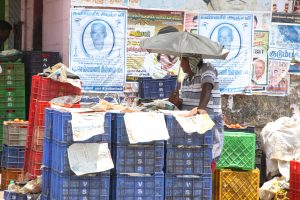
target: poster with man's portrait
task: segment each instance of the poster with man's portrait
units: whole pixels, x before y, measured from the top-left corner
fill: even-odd
[[[75,9],[71,9],[70,46],[69,54],[70,62],[70,68],[81,78],[83,90],[87,92],[119,92],[123,91],[123,85],[125,81],[125,61],[126,41],[127,19],[127,11],[119,10],[111,10]]]
[[[208,10],[213,11],[270,11],[272,0],[202,0],[207,3],[208,9]]]
[[[225,49],[229,50],[229,54],[225,60],[209,60],[217,69],[219,73],[221,93],[231,94],[243,93],[245,88],[250,85],[251,79],[252,48],[253,42],[252,34],[253,34],[253,14],[200,14],[199,17],[198,34],[205,36],[223,45]]]
[[[274,48],[289,49],[300,49],[300,25],[294,24],[277,24],[273,23],[272,26],[270,36],[270,47]]]

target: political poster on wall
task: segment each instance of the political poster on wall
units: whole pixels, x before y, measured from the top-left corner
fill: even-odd
[[[198,15],[200,14],[196,13],[185,13],[185,26],[184,30],[191,33],[196,34],[198,34]]]
[[[121,10],[113,10],[99,9],[95,10],[89,9],[71,9],[70,45],[69,53],[70,65],[70,69],[74,71],[81,78],[83,91],[88,92],[122,92],[126,72],[125,62],[127,19],[127,11]]]
[[[219,73],[221,94],[231,94],[244,93],[246,88],[251,84],[252,59],[253,31],[253,14],[199,14],[199,34],[208,37],[212,40],[221,43],[224,47],[230,51],[226,59],[227,60],[209,60],[217,69]]]
[[[182,31],[184,23],[184,13],[182,12],[165,11],[143,10],[134,10],[128,10],[128,31],[127,66],[127,80],[133,80],[137,77],[146,77],[161,78],[168,74],[172,75],[178,73],[180,61],[178,57],[168,55],[160,54],[149,53],[144,49],[140,49],[140,41],[146,38],[159,34],[168,33],[166,32]]]
[[[273,22],[290,23],[300,23],[300,0],[273,0],[272,7],[272,11],[273,15],[272,16],[272,20]]]
[[[213,11],[231,11],[229,12],[236,11],[270,11],[271,7],[272,0],[226,0],[202,0],[205,1],[207,3],[208,9],[208,10]]]
[[[128,0],[71,0],[71,6],[103,6],[127,6],[128,4]]]
[[[70,5],[74,7],[79,6],[104,6],[125,7],[133,8],[148,9],[155,9],[176,10],[199,10],[203,11],[207,10],[207,7],[206,0],[184,0],[186,1],[180,0],[154,0],[156,1],[150,0],[72,0]]]

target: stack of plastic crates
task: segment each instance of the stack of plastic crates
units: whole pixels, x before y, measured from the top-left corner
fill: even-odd
[[[256,136],[254,133],[238,132],[228,132],[224,131],[224,144],[222,153],[217,163],[217,169],[214,174],[214,200],[222,200],[226,199],[230,200],[243,199],[259,199],[259,193],[260,175],[259,170],[255,169],[255,160],[256,140]]]
[[[300,162],[293,160],[294,161],[290,161],[290,187],[289,196],[290,200],[296,200],[300,199]]]
[[[21,173],[23,167],[24,161],[24,156],[26,141],[28,122],[26,121],[22,122],[6,121],[4,123],[4,127],[3,138],[4,136],[3,145],[3,152],[1,160],[2,164],[2,171],[4,171],[6,175],[6,177],[2,176],[1,187],[3,189],[7,189],[8,183],[9,185],[10,180],[16,180],[16,174]],[[12,177],[9,176],[12,175]]]
[[[71,122],[72,118],[72,114],[69,112],[47,108],[45,112],[45,123],[44,146],[43,158],[42,179],[42,199],[47,200],[54,199],[58,200],[65,199],[98,199],[109,200],[110,194],[110,170],[104,172],[86,175],[77,176],[71,171],[68,158],[67,148],[71,145],[78,142],[74,142]],[[106,112],[105,117],[104,128],[105,132],[94,136],[80,143],[108,143],[109,148],[111,145],[111,114]]]
[[[23,53],[23,61],[25,66],[25,70],[26,84],[25,83],[26,91],[26,113],[29,113],[29,104],[30,100],[31,88],[32,76],[36,75],[43,72],[43,69],[45,69],[54,65],[62,61],[59,55],[59,52],[54,52],[34,51],[26,51],[24,52]]]
[[[139,95],[141,98],[150,99],[161,99],[170,97],[171,93],[175,90],[176,84],[177,76],[173,76],[169,78],[159,79],[153,79],[149,77],[139,78]]]
[[[18,62],[11,63],[1,63],[2,73],[0,73],[0,147],[2,147],[3,135],[3,122],[13,120],[16,118],[23,119],[25,120],[26,116],[25,105],[25,87],[24,63],[16,63]],[[0,151],[2,151],[2,148],[0,148]]]
[[[80,95],[82,90],[71,85],[72,84],[58,82],[51,79],[36,75],[37,76],[32,76],[32,80],[30,102],[28,132],[26,143],[25,159],[24,166],[24,171],[30,179],[34,178],[39,175],[41,175],[41,169],[42,161],[43,149],[44,129],[45,131],[44,122],[44,114],[45,108],[51,107],[49,101],[57,97],[63,96],[74,95]],[[80,106],[78,103],[78,107]]]
[[[147,143],[131,144],[129,142],[124,120],[124,113],[113,113],[113,158],[115,166],[114,172],[112,178],[112,200],[136,199],[163,200],[164,198],[164,176],[163,172],[164,162],[164,145],[163,141],[156,141]]]
[[[203,134],[194,133],[190,134],[186,133],[182,128],[173,115],[165,115],[166,122],[170,138],[167,142],[166,151],[166,164],[165,187],[165,200],[184,199],[193,199],[212,200],[212,178],[211,169],[212,155],[213,135],[213,131],[210,130]]]

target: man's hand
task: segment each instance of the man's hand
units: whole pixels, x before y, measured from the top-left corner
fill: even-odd
[[[195,116],[193,115],[202,114],[208,114],[206,110],[205,109],[201,109],[197,107],[193,108],[190,112],[190,115]]]
[[[179,90],[176,90],[172,92],[169,98],[169,101],[175,105],[176,107],[180,109],[182,105],[182,99],[179,98]]]

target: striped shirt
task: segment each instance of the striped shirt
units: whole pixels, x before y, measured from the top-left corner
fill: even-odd
[[[190,80],[188,75],[184,78],[181,89],[181,99],[183,100],[182,109],[183,110],[190,110],[194,108],[199,106],[200,98],[202,90],[202,85],[205,83],[211,83],[213,86],[210,99],[206,108],[208,114],[213,115],[220,114],[222,113],[221,106],[221,96],[219,86],[219,82],[217,76],[217,71],[212,65],[208,63],[204,63],[202,67],[196,71],[198,72],[193,76],[191,80]]]

